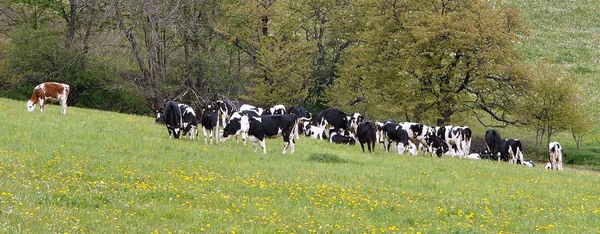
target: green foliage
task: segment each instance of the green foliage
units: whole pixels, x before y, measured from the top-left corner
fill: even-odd
[[[336,92],[342,91],[341,95],[333,96],[337,105],[347,106],[355,104],[355,100],[363,100],[373,106],[371,110],[384,116],[401,116],[413,121],[432,123],[449,122],[454,114],[479,109],[486,109],[494,112],[505,110],[511,100],[515,98],[523,81],[518,62],[518,55],[514,49],[514,44],[518,36],[520,26],[517,21],[510,21],[514,14],[512,8],[488,2],[466,0],[445,2],[433,1],[427,2],[409,1],[398,4],[391,2],[365,2],[363,7],[367,10],[365,26],[360,34],[361,45],[354,48],[341,73],[340,82],[332,89]]]
[[[9,77],[1,83],[7,88],[0,92],[1,96],[21,100],[25,100],[29,98],[33,89],[37,84],[49,81],[63,82],[71,85],[71,91],[68,102],[71,105],[130,113],[143,114],[147,115],[152,113],[141,94],[115,74],[108,71],[103,67],[101,62],[86,54],[64,50],[61,46],[61,38],[58,32],[46,30],[36,30],[25,27],[12,32],[13,41],[11,49],[7,59],[7,66],[11,73],[5,74]]]

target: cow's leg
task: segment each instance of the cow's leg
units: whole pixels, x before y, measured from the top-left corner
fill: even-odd
[[[283,152],[281,153],[285,154],[287,149],[293,138],[293,134],[292,136],[290,136],[289,132],[288,134],[284,133],[281,135],[283,135],[284,145]],[[292,138],[291,140],[290,138],[291,138]]]
[[[245,132],[240,133],[242,134],[242,140],[244,145],[246,145],[246,140],[247,136],[246,138],[247,133]]]
[[[205,144],[207,144],[207,135],[206,130],[207,130],[205,126],[202,127],[203,133],[203,135],[205,140]]]
[[[521,164],[525,164],[524,162],[523,153],[519,147],[517,147],[517,155],[520,160]]]
[[[215,144],[218,144],[220,140],[219,133],[219,125],[217,122],[217,124],[213,130],[214,132],[214,136],[216,141]],[[211,143],[212,145],[212,142]]]
[[[365,152],[364,147],[364,143],[360,142],[360,143],[363,153]],[[369,149],[370,152],[370,146],[368,146]],[[368,145],[368,143],[366,144]]]
[[[265,140],[264,139],[260,141],[261,148],[263,149],[264,154],[268,153],[266,151],[266,147]]]
[[[38,101],[40,108],[40,112],[44,112],[45,108],[45,103],[44,99],[40,99],[42,98],[38,99]]]
[[[290,140],[291,154],[293,154],[295,150],[295,141],[293,135],[292,137],[291,135]]]
[[[66,95],[63,91],[63,97],[61,98],[62,114],[65,115],[66,115],[67,111],[67,101],[66,103],[67,99]]]
[[[562,165],[562,155],[561,153],[557,153],[557,169],[559,170],[563,170]]]
[[[398,154],[403,154],[405,151],[405,145],[403,143],[399,142],[397,144],[397,148]]]

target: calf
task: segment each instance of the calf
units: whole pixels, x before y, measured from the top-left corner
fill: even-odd
[[[70,86],[66,84],[54,82],[46,82],[36,86],[33,91],[32,95],[27,103],[27,110],[30,112],[34,111],[36,103],[39,103],[41,113],[45,111],[46,99],[56,99],[60,101],[62,108],[62,114],[66,116],[67,110],[67,100],[70,90]]]
[[[353,113],[352,115],[348,117],[349,121],[348,127],[353,130],[354,134],[356,134],[356,130],[359,124],[364,121],[364,117],[359,113]]]
[[[426,136],[426,139],[427,145],[424,146],[427,151],[433,156],[433,153],[439,157],[440,157],[449,150],[449,147],[443,139],[434,134],[431,133]]]
[[[495,129],[488,129],[485,134],[485,142],[486,140],[487,151],[494,156],[497,157],[498,161],[500,161],[502,156],[503,142],[499,132]]]
[[[291,153],[294,153],[295,147],[295,143],[293,137],[294,129],[296,126],[296,115],[284,114],[286,115],[269,115],[258,117],[249,118],[249,129],[248,134],[250,139],[253,143],[255,153],[257,150],[257,144],[258,142],[266,155],[266,147],[264,139],[267,138],[276,138],[283,135],[284,145],[283,153],[285,154],[288,147],[291,147]],[[234,129],[232,129],[228,132],[224,131],[222,137],[226,139]]]
[[[264,109],[259,107],[251,106],[253,105],[243,104],[239,109],[240,111],[244,111],[249,110],[257,112],[259,115],[263,115],[264,113]]]
[[[218,144],[218,121],[219,123],[218,116],[218,111],[216,107],[211,104],[208,104],[202,108],[202,115],[201,122],[203,130],[204,140],[205,138],[205,144],[207,144],[207,135],[206,131],[209,130],[208,131],[210,138],[210,144],[212,144],[213,140],[213,135],[216,139],[217,137],[216,141]]]
[[[551,166],[551,169],[563,170],[562,165],[562,149],[561,145],[557,142],[551,142],[549,145],[549,154]]]
[[[161,107],[160,109],[156,111],[156,118],[155,123],[158,124],[165,124],[164,113],[163,115],[164,111],[164,107]]]
[[[288,109],[289,114],[294,114],[297,118],[298,125],[295,129],[296,132],[293,134],[295,135],[297,139],[299,139],[299,135],[304,133],[304,128],[300,126],[304,126],[304,123],[309,122],[311,122],[310,121],[312,117],[311,113],[306,110],[305,108],[297,106],[293,106]]]
[[[430,149],[429,145],[435,141],[438,141],[432,136],[435,136],[435,130],[432,128],[424,124],[407,122],[400,123],[400,125],[404,129],[405,129],[408,135],[409,139],[415,142],[420,142],[424,147],[423,153],[430,152],[430,155],[433,156],[433,149]],[[441,151],[441,144],[436,146],[435,152],[439,148]],[[430,143],[427,142],[429,138]]]
[[[239,142],[237,136],[241,134],[244,145],[246,145],[246,138],[249,128],[249,122],[248,118],[256,117],[260,116],[255,111],[248,110],[244,111],[240,111],[233,113],[231,117],[229,122],[224,129],[225,132],[229,132],[228,136],[229,135],[236,135],[236,142],[240,143]],[[221,140],[224,141],[224,139]]]
[[[393,148],[399,153],[397,154],[402,154],[405,150],[408,145],[409,137],[407,131],[398,124],[392,121],[387,121],[383,126],[384,145],[387,145],[386,152],[389,152],[389,149],[392,144],[396,144]]]
[[[199,136],[198,135],[198,126],[195,112],[192,107],[189,106],[185,104],[179,104],[180,112],[181,110],[182,120],[183,135],[184,137],[189,134],[190,139],[194,139]]]
[[[356,135],[360,143],[363,152],[365,152],[364,147],[364,145],[366,142],[369,152],[374,152],[377,139],[377,128],[376,123],[370,121],[359,123],[356,129]]]
[[[462,128],[453,126],[444,126],[440,127],[436,127],[436,135],[442,139],[443,139],[445,143],[449,146],[449,154],[453,156],[458,155],[462,158],[463,158],[462,144]]]
[[[504,156],[505,154],[508,159],[509,163],[517,164],[519,163],[523,164],[524,160],[523,161],[522,143],[517,139],[506,139],[503,146],[502,153]]]
[[[281,104],[277,105],[276,105],[266,110],[265,109],[264,115],[282,114],[286,114],[286,109],[284,105],[279,105]]]
[[[178,104],[172,101],[168,101],[170,102],[167,102],[164,108],[164,113],[163,111],[166,126],[168,130],[170,139],[171,139],[173,135],[175,139],[179,139],[181,132],[182,121],[181,112],[179,107]]]
[[[340,132],[340,129],[348,130],[348,115],[338,109],[330,108],[320,112],[312,121],[314,126],[322,126],[324,127],[329,124],[333,126],[335,132]]]
[[[336,132],[333,132],[330,137],[330,139],[329,137],[330,143],[343,144],[354,145],[356,142],[355,138],[351,135],[342,135]]]

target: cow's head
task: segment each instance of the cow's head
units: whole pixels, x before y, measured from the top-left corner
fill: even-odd
[[[35,105],[36,103],[30,100],[27,103],[27,111],[32,112],[34,111],[35,107]]]

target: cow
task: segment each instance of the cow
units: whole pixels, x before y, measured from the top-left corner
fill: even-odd
[[[488,129],[485,134],[485,142],[486,140],[487,151],[494,156],[497,157],[498,161],[500,161],[502,156],[503,145],[503,141],[501,137],[499,132],[495,129]]]
[[[322,111],[312,120],[312,125],[319,126],[327,126],[328,124],[333,126],[335,132],[339,132],[341,128],[346,131],[348,130],[348,115],[342,111],[338,109],[333,108],[329,108]]]
[[[265,110],[263,115],[267,115],[282,114],[286,114],[286,109],[284,105],[279,104]]]
[[[563,170],[562,163],[562,148],[559,142],[552,142],[550,143],[549,144],[549,156],[551,165],[551,169]]]
[[[463,159],[462,142],[462,128],[453,126],[443,126],[436,128],[436,135],[444,140],[449,147],[449,151],[448,151],[451,156],[459,155]]]
[[[213,141],[213,137],[217,138],[216,141],[218,144],[218,131],[219,124],[218,113],[218,109],[213,104],[209,104],[202,107],[202,116],[201,121],[205,143],[206,145],[207,143],[207,135],[206,131],[209,130],[208,131],[210,138],[210,143],[211,145]]]
[[[161,125],[165,124],[165,121],[163,113],[164,113],[164,107],[161,107],[160,109],[156,111],[156,118],[155,123],[157,124],[161,124]]]
[[[433,154],[438,155],[436,156],[440,157],[449,150],[449,147],[443,139],[432,133],[430,133],[426,135],[425,140],[428,144],[424,146],[426,151],[430,152],[430,154],[433,158]]]
[[[248,104],[244,104],[238,109],[241,111],[251,110],[256,112],[260,115],[263,115],[265,111],[264,110],[263,108],[257,107]]]
[[[165,104],[163,113],[164,115],[165,123],[169,133],[169,137],[171,140],[173,136],[175,139],[179,139],[180,137],[182,125],[182,118],[181,111],[177,103],[172,101],[170,101]]]
[[[470,159],[481,160],[481,155],[477,153],[472,153],[468,155],[464,158]]]
[[[227,102],[220,100],[215,103],[216,108],[218,109],[218,113],[219,119],[223,128],[225,127],[234,111],[234,109],[233,105],[228,102]]]
[[[467,126],[462,126],[462,131],[461,144],[461,148],[463,152],[463,156],[460,157],[462,158],[468,156],[470,153],[472,138],[472,130]]]
[[[525,159],[522,161],[517,160],[517,164],[527,165],[525,166],[529,167],[535,167],[535,164],[533,160],[529,160]]]
[[[407,152],[411,155],[415,155],[415,157],[418,153],[418,149],[417,147],[413,142],[409,141],[408,140]]]
[[[297,106],[293,106],[288,109],[288,113],[291,114],[296,115],[297,119],[298,125],[296,128],[296,132],[293,134],[295,135],[297,139],[299,139],[299,135],[304,133],[304,123],[309,122],[311,122],[310,121],[312,117],[311,113],[306,110],[305,108]]]
[[[330,137],[330,139],[329,137],[330,143],[342,144],[355,145],[356,141],[356,140],[352,134],[348,135],[342,135],[336,132],[333,132]]]
[[[506,157],[508,158],[509,163],[518,164],[518,163],[523,164],[524,160],[523,158],[522,145],[521,141],[517,139],[505,139],[503,146],[502,153]]]
[[[414,142],[420,142],[423,146],[423,153],[430,152],[430,154],[433,158],[433,154],[434,150],[437,154],[438,149],[443,151],[441,144],[437,144],[435,149],[430,149],[430,144],[439,140],[434,138],[435,134],[435,129],[423,124],[417,123],[407,122],[403,122],[399,124],[402,128],[406,130],[410,140]],[[429,143],[426,141],[430,141]]]
[[[365,121],[367,122],[362,122],[357,126],[356,131],[356,135],[361,146],[363,152],[365,152],[364,148],[364,144],[366,143],[369,151],[371,153],[375,151],[375,147],[377,140],[377,126],[375,122],[371,121]]]
[[[409,137],[407,132],[402,126],[397,123],[392,121],[387,121],[383,126],[383,130],[384,144],[388,146],[385,147],[386,152],[389,152],[390,145],[394,144],[393,150],[394,148],[399,153],[397,154],[402,154],[405,150],[408,145]]]
[[[260,143],[260,145],[263,150],[264,154],[266,154],[265,138],[276,138],[283,135],[284,145],[283,154],[285,154],[288,147],[291,147],[291,152],[293,155],[295,148],[295,143],[293,138],[294,130],[296,126],[296,115],[286,114],[284,115],[269,115],[249,118],[246,116],[242,116],[242,121],[248,121],[249,125],[248,136],[253,143],[254,151],[255,153],[257,150],[257,144]],[[226,131],[223,131],[223,141],[227,139],[232,135],[236,133],[240,129],[232,127]]]
[[[195,112],[192,107],[189,106],[185,104],[178,104],[181,112],[182,118],[182,123],[183,135],[184,137],[188,135],[189,134],[190,139],[194,139],[199,136],[198,135],[198,126]]]
[[[356,134],[356,130],[358,126],[358,124],[364,121],[364,117],[359,113],[354,113],[348,117],[349,121],[348,127],[353,130],[354,130],[354,134]]]
[[[549,161],[547,161],[544,165],[544,169],[552,169],[552,163]]]
[[[237,136],[241,134],[244,145],[246,145],[246,137],[249,129],[249,125],[248,118],[255,117],[259,117],[258,113],[252,110],[244,110],[246,111],[241,111],[235,112],[231,115],[229,123],[225,126],[224,131],[233,132],[235,132],[235,134],[229,134],[231,135],[235,135],[236,137],[236,142],[240,143],[239,142]],[[242,117],[246,117],[244,121]],[[237,129],[234,131],[229,129]]]
[[[39,84],[35,87],[31,96],[27,103],[27,110],[30,112],[34,111],[36,103],[39,103],[41,113],[44,112],[46,103],[47,105],[46,99],[52,99],[59,100],[61,104],[62,108],[62,114],[66,116],[67,110],[67,99],[70,91],[70,87],[68,84],[53,82],[47,82]]]

